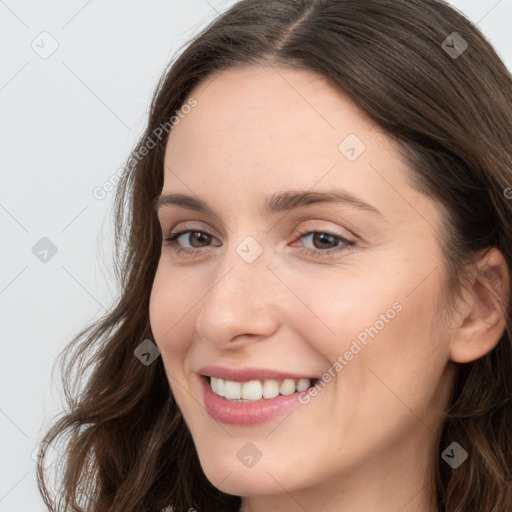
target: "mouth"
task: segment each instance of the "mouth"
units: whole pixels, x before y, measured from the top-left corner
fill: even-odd
[[[211,418],[220,423],[241,426],[249,426],[268,422],[280,416],[305,403],[301,400],[301,396],[308,392],[309,388],[313,387],[320,379],[303,378],[299,379],[257,379],[246,381],[231,381],[212,376],[200,375],[200,381],[205,409]]]
[[[298,392],[306,391],[320,381],[320,379],[303,378],[297,379],[286,378],[284,379],[262,379],[243,381],[232,381],[210,376],[204,376],[206,379],[212,392],[227,401],[247,403],[258,402],[274,399],[279,396],[288,396]]]

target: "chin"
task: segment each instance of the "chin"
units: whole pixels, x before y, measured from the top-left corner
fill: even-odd
[[[268,459],[264,462],[263,458],[252,467],[247,467],[235,456],[227,452],[224,456],[215,454],[199,456],[202,469],[206,477],[213,486],[225,493],[238,496],[257,496],[279,494],[283,492],[283,487],[291,492],[300,486],[300,482],[297,481],[298,473],[291,468],[287,469],[280,466],[278,461]]]
[[[228,476],[221,477],[219,473],[215,471],[212,475],[206,474],[206,475],[211,484],[221,491],[228,494],[239,496],[257,496],[272,495],[282,493],[284,487],[289,490],[288,482],[283,482],[281,487],[268,473],[260,474],[254,474],[250,471],[241,473],[234,468]]]

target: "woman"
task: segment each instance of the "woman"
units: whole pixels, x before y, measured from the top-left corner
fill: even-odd
[[[241,0],[196,37],[164,75],[155,93],[146,131],[130,157],[116,199],[116,230],[122,292],[117,305],[99,322],[81,331],[63,361],[69,408],[44,441],[66,440],[60,503],[75,510],[120,511],[301,511],[508,512],[511,506],[512,357],[510,328],[512,248],[511,202],[512,170],[512,83],[510,73],[482,34],[460,13],[439,0]],[[54,508],[41,465],[38,480],[47,504]]]

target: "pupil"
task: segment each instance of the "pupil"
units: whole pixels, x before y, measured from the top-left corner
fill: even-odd
[[[191,240],[191,245],[197,247],[192,241],[194,240],[194,237],[201,238],[203,238],[203,243],[206,239],[206,242],[210,237],[210,235],[206,235],[205,233],[197,232],[193,232],[192,234],[191,232],[191,237],[190,242]],[[199,247],[201,246],[200,244]]]
[[[320,244],[325,243],[328,245],[333,243],[332,241],[333,235],[331,235],[324,233],[320,233],[322,234],[315,234],[314,236],[318,238],[316,239],[320,238]],[[324,238],[331,239],[331,242],[328,241],[326,242]]]

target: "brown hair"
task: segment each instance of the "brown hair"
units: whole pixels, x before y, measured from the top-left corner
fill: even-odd
[[[512,270],[511,200],[506,197],[512,185],[512,76],[490,44],[464,15],[440,0],[242,0],[211,23],[180,54],[162,76],[152,100],[147,128],[128,160],[115,198],[115,262],[122,293],[108,314],[84,327],[62,354],[61,364],[68,409],[48,432],[41,446],[38,483],[45,502],[53,510],[128,512],[156,511],[172,505],[174,511],[238,511],[242,498],[220,492],[205,477],[187,427],[171,393],[161,358],[146,367],[134,355],[134,349],[144,340],[153,338],[149,321],[149,298],[162,244],[162,233],[152,206],[162,189],[166,135],[160,139],[154,133],[180,109],[195,87],[208,76],[236,65],[281,65],[316,72],[332,82],[370,116],[399,146],[411,168],[411,179],[417,188],[437,200],[444,214],[445,232],[443,247],[448,274],[447,289],[453,298],[463,284],[463,271],[479,252],[496,246]],[[512,356],[509,296],[500,301],[507,326],[496,348],[478,360],[458,365],[452,395],[438,443],[437,466],[432,476],[434,500],[440,512],[509,512],[512,501]],[[43,465],[47,444],[62,440],[66,446],[57,500],[51,497]],[[469,453],[469,458],[455,471],[439,459],[443,449],[455,440]],[[460,56],[449,52],[464,48],[453,42],[456,31],[469,45]],[[155,146],[141,159],[140,154],[150,138]]]

